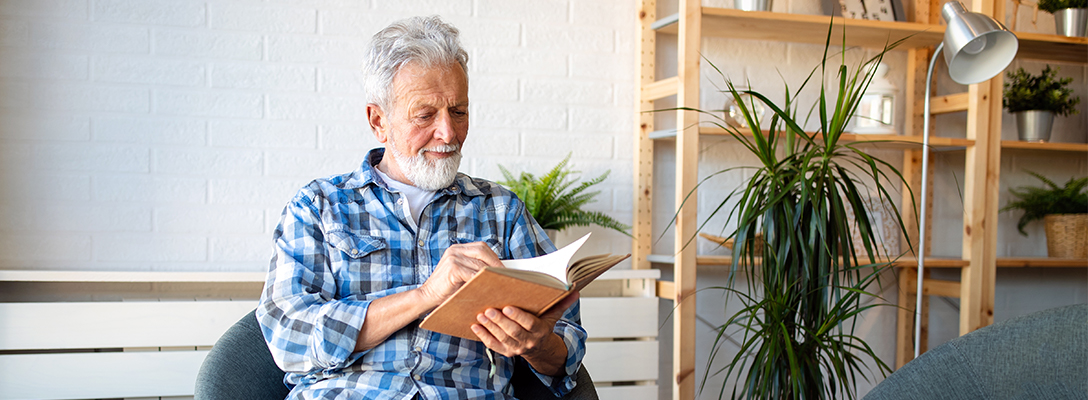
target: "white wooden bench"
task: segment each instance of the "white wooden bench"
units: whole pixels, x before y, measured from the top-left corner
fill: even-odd
[[[0,399],[67,399],[192,397],[199,365],[219,336],[242,316],[255,307],[264,273],[59,272],[55,271],[0,271]],[[658,270],[629,271],[610,271],[582,293],[583,324],[590,335],[585,363],[602,399],[652,399],[657,397],[658,355],[658,300],[654,295]]]

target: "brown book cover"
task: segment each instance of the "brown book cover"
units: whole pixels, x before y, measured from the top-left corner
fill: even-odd
[[[484,268],[424,319],[420,326],[425,329],[473,340],[479,340],[469,327],[477,322],[476,316],[489,308],[501,309],[506,306],[514,306],[539,316],[552,306],[583,287],[611,267],[628,258],[630,254],[620,256],[600,255],[582,258],[568,265],[570,258],[585,241],[589,234],[574,243],[547,255],[530,259],[503,261],[507,268]]]

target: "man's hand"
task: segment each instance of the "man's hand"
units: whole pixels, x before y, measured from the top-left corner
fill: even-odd
[[[440,304],[468,281],[481,269],[485,267],[502,267],[501,261],[491,248],[482,242],[453,245],[446,250],[431,276],[427,279],[419,289],[432,309]]]
[[[447,249],[433,273],[418,289],[387,296],[373,300],[368,309],[366,318],[356,342],[355,351],[361,351],[370,349],[382,343],[392,334],[418,318],[434,309],[472,277],[477,271],[486,266],[501,267],[501,262],[496,254],[483,242],[454,245]]]
[[[501,311],[491,308],[476,316],[479,324],[472,324],[471,329],[487,347],[507,357],[522,356],[540,373],[555,376],[563,374],[568,350],[563,340],[553,332],[556,323],[562,316],[564,312],[578,300],[580,294],[576,293],[554,306],[546,313],[539,317],[515,307],[507,306]]]

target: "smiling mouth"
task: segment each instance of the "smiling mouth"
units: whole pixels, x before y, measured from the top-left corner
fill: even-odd
[[[443,158],[451,157],[455,155],[459,154],[459,146],[451,145],[443,146],[428,149],[422,149],[420,152],[421,155],[425,155],[428,153],[430,153],[432,157]]]

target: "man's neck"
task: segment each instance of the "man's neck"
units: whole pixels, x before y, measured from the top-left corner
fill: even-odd
[[[404,175],[396,161],[387,149],[380,162],[375,167],[385,175],[391,179],[395,180],[403,184],[414,186],[416,185]]]

